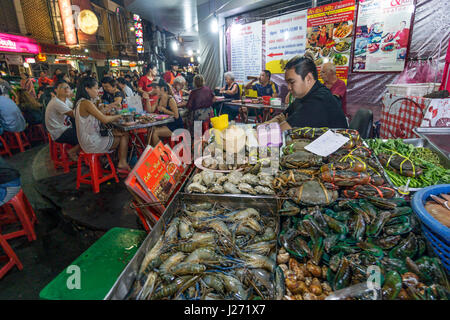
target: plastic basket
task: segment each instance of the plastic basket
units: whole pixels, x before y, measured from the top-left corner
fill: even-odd
[[[450,184],[446,184],[444,185],[436,185],[424,188],[416,193],[414,195],[411,202],[413,210],[420,220],[424,234],[434,251],[439,257],[441,261],[447,270],[448,274],[450,271],[450,250],[449,246],[450,240],[450,229],[443,225],[428,213],[425,209],[424,205],[429,197],[432,195],[438,195],[444,193],[450,193]]]

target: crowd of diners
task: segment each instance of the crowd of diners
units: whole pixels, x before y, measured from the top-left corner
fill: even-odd
[[[238,114],[241,121],[247,122],[249,117],[258,116],[261,111],[241,106],[230,105],[217,98],[212,89],[206,85],[203,75],[199,74],[197,67],[191,73],[179,67],[178,63],[173,62],[165,73],[159,75],[156,65],[149,63],[145,66],[142,75],[135,71],[115,73],[107,72],[99,79],[95,73],[71,70],[67,75],[57,68],[50,78],[45,71],[41,72],[35,87],[35,80],[25,73],[21,74],[20,88],[15,92],[5,80],[0,79],[0,131],[21,132],[28,126],[42,123],[54,141],[73,145],[68,154],[72,160],[76,160],[81,149],[87,153],[104,153],[117,150],[118,156],[117,170],[120,174],[127,175],[131,169],[127,159],[129,140],[129,134],[118,129],[108,130],[106,135],[100,131],[102,126],[119,120],[122,115],[110,115],[113,109],[119,110],[124,107],[127,97],[138,95],[146,112],[170,115],[174,118],[173,122],[155,127],[149,141],[154,146],[162,140],[170,137],[177,128],[189,129],[193,138],[194,120],[208,121],[217,111],[228,114],[230,121],[236,120]],[[315,127],[348,128],[346,116],[346,84],[337,78],[335,65],[328,63],[324,64],[321,69],[322,84],[319,80],[318,72],[312,58],[308,55],[294,57],[286,64],[284,77],[289,91],[283,102],[289,105],[285,111],[271,114],[268,122],[278,122],[282,130],[297,127]],[[238,100],[251,89],[255,90],[258,97],[269,96],[274,98],[280,95],[278,84],[271,80],[271,72],[263,69],[259,76],[249,77],[249,82],[240,87],[231,71],[223,74],[224,86],[218,89],[217,95],[233,100]],[[182,110],[186,110],[184,120],[182,116]]]

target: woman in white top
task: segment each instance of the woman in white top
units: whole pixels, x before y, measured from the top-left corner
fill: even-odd
[[[106,124],[120,119],[122,115],[109,116],[105,115],[96,107],[92,100],[98,97],[98,83],[92,76],[83,78],[77,91],[75,103],[75,117],[78,141],[83,151],[87,153],[105,153],[118,148],[119,161],[117,169],[118,173],[127,174],[131,170],[127,162],[128,141],[129,139],[128,133],[120,132],[115,130],[108,136],[102,136],[100,133],[100,122]]]

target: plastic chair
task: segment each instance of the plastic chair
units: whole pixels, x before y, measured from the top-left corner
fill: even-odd
[[[373,114],[371,110],[367,109],[359,109],[356,114],[351,121],[348,128],[358,130],[359,133],[362,139],[366,139],[371,137],[372,135],[373,118]]]
[[[23,132],[5,132],[4,135],[8,145],[9,149],[19,149],[21,153],[25,151],[25,147],[31,147],[31,145],[26,136],[25,131],[21,131]]]
[[[111,179],[115,179],[118,184],[119,181],[115,167],[109,154],[107,153],[86,153],[83,151],[81,151],[78,158],[77,173],[77,183],[76,188],[79,189],[81,183],[86,184],[92,185],[94,193],[98,193],[100,190],[100,184]],[[111,169],[110,171],[102,168],[100,161],[100,156],[106,156]],[[86,163],[89,168],[89,173],[82,175],[81,173],[81,169],[83,161]]]
[[[47,133],[48,137],[50,153],[50,156],[53,162],[55,170],[62,166],[64,174],[70,172],[70,166],[77,164],[77,162],[70,160],[67,153],[73,146],[69,144],[64,143],[60,143],[53,141],[49,133]]]
[[[5,276],[7,272],[13,268],[16,265],[19,270],[23,270],[23,266],[21,262],[11,247],[6,240],[5,237],[0,234],[0,246],[6,254],[6,256],[0,256],[0,261],[5,260],[7,260],[7,262],[4,266],[0,268],[0,279],[1,279]]]
[[[48,141],[47,135],[45,130],[43,124],[36,124],[28,127],[27,132],[28,130],[28,137],[30,142],[38,141],[42,141],[45,143],[49,142]]]
[[[11,224],[19,222],[22,228],[17,231],[6,233],[1,235],[7,240],[22,236],[27,236],[28,241],[36,240],[36,234],[34,228],[34,226],[38,221],[33,209],[30,204],[22,189],[9,201],[1,207],[0,220],[0,226]]]
[[[12,154],[5,139],[1,136],[0,137],[0,141],[2,145],[2,148],[0,150],[0,155],[2,156],[6,154],[10,156],[11,158]]]

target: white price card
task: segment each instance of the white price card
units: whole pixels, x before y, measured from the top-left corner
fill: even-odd
[[[304,148],[313,153],[323,157],[326,157],[336,151],[350,139],[338,133],[335,133],[330,130],[328,131],[315,140]]]

